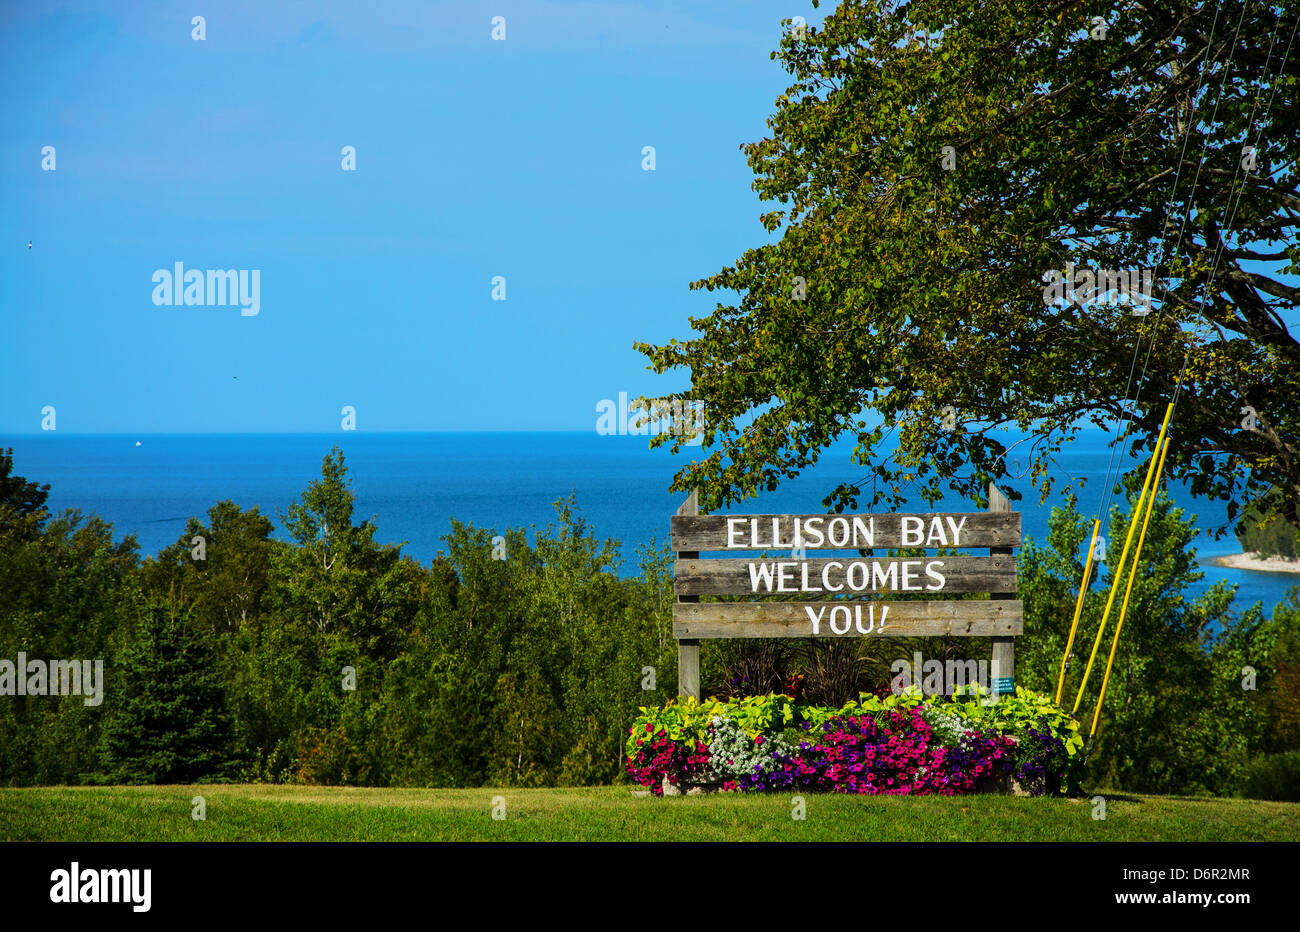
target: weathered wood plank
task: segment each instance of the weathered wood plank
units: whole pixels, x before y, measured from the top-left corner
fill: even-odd
[[[1023,633],[1022,601],[931,601],[901,602],[838,600],[829,602],[679,603],[674,606],[674,637],[697,639],[748,637],[853,637],[976,636],[1009,637]],[[815,634],[813,616],[819,617]],[[848,611],[832,612],[843,605]]]
[[[1016,561],[1013,556],[990,557],[943,557],[880,559],[870,558],[838,559],[821,558],[798,561],[746,559],[677,559],[674,571],[674,591],[679,597],[694,595],[748,595],[759,596],[800,594],[814,598],[829,598],[871,592],[934,594],[964,592],[1012,593],[1016,592]]]
[[[1014,640],[1009,637],[999,637],[994,639],[992,646],[992,677],[993,697],[995,702],[1003,691],[1014,696]],[[990,482],[989,489],[989,512],[996,514],[1010,513],[1011,507],[1010,502],[997,486]],[[995,557],[1011,553],[1010,549],[991,547],[990,554]],[[1004,600],[1011,597],[1004,594],[993,593],[989,596],[991,600]]]
[[[999,513],[972,512],[958,513],[831,515],[744,515],[674,516],[670,522],[671,548],[678,551],[777,550],[790,551],[796,547],[795,528],[799,528],[799,542],[805,550],[845,550],[914,547],[1017,547],[1021,545],[1021,514],[1008,511]]]

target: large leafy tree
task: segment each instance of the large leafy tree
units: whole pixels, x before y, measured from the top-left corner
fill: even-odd
[[[259,615],[266,590],[273,524],[255,507],[246,511],[230,500],[224,500],[208,509],[208,525],[192,516],[179,540],[143,564],[145,588],[155,594],[166,594],[173,585],[196,604],[196,616],[207,631],[233,632]],[[202,541],[202,550],[195,546],[196,540]]]
[[[401,559],[400,546],[382,545],[373,540],[378,527],[369,519],[353,525],[354,497],[342,450],[336,446],[322,460],[321,477],[308,485],[300,503],[293,504],[281,515],[281,522],[296,546],[274,550],[272,557],[273,581],[282,584],[284,606],[290,615],[304,616],[318,634],[337,634],[384,655],[391,652],[399,622],[393,617],[396,605],[419,598],[413,578],[414,565]]]
[[[1268,487],[1278,487],[1289,520],[1300,523],[1299,344],[1285,321],[1300,295],[1285,279],[1299,270],[1300,63],[1296,4],[1219,0],[1113,3],[940,0],[845,0],[818,28],[790,29],[773,55],[794,77],[768,121],[771,135],[742,147],[756,176],[753,187],[773,208],[760,215],[770,239],[692,289],[736,291],[740,299],[692,322],[694,336],[660,346],[638,344],[655,371],[689,369],[692,385],[678,396],[706,401],[706,457],[677,473],[675,489],[699,488],[706,507],[738,501],[806,468],[836,438],[855,437],[864,480],[831,491],[827,506],[900,505],[915,489],[931,504],[949,491],[980,501],[988,481],[1027,470],[1045,497],[1057,478],[1052,458],[1086,423],[1114,424],[1136,452],[1151,448],[1169,400],[1178,395],[1167,469],[1199,494],[1228,500],[1228,516]],[[1151,314],[1124,303],[1048,302],[1046,273],[1154,269]],[[995,432],[1008,425],[1031,433],[1032,440],[1010,453]]]

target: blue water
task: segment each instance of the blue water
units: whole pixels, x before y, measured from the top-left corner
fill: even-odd
[[[0,438],[0,448],[14,447],[14,473],[52,486],[48,505],[55,512],[74,507],[111,521],[118,537],[134,532],[145,555],[177,541],[189,516],[205,517],[208,507],[227,497],[245,508],[256,506],[279,527],[278,510],[296,501],[309,482],[319,477],[322,458],[336,442],[343,448],[356,495],[356,520],[374,516],[381,542],[404,543],[404,552],[426,563],[443,547],[441,537],[450,531],[449,518],[501,531],[509,527],[541,527],[555,520],[553,502],[572,493],[597,536],[620,541],[625,573],[635,572],[635,549],[652,541],[667,542],[669,518],[684,496],[666,491],[674,471],[700,452],[694,447],[674,458],[664,450],[647,451],[647,437],[598,435],[595,431],[534,433],[151,435],[18,435]],[[849,462],[849,444],[833,446],[812,470],[736,508],[735,512],[821,513],[823,496],[841,482],[862,480],[865,471]],[[1079,494],[1081,513],[1092,515],[1100,502],[1110,454],[1101,431],[1090,430],[1059,456],[1058,489],[1071,477],[1091,479]],[[1198,592],[1221,579],[1238,586],[1237,608],[1259,601],[1268,613],[1300,577],[1206,566]],[[1022,513],[1022,533],[1044,541],[1053,498],[1041,506],[1026,480],[1005,483],[1026,493],[1013,507]],[[1175,500],[1199,517],[1202,530],[1224,524],[1224,504],[1192,499],[1182,488],[1174,487]],[[1197,547],[1199,559],[1240,551],[1233,535],[1216,541],[1203,533]],[[973,503],[951,498],[938,507],[944,510],[975,510]],[[931,511],[919,497],[908,506],[915,511]]]

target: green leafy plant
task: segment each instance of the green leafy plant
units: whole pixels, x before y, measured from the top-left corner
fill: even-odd
[[[1300,750],[1285,753],[1261,756],[1252,760],[1247,766],[1242,795],[1252,799],[1300,802]]]

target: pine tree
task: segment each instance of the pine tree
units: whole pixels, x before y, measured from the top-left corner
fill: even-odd
[[[168,606],[152,605],[142,615],[133,640],[119,652],[104,703],[112,708],[104,727],[102,758],[113,782],[138,783],[181,783],[225,776],[232,753],[232,727],[217,651],[198,629],[187,606],[177,604],[173,590]]]

